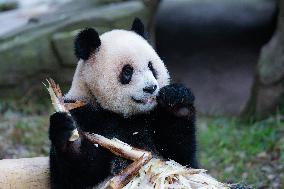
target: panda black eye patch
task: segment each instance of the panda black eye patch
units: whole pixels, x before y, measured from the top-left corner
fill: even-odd
[[[132,66],[128,64],[123,67],[119,77],[121,83],[125,85],[125,84],[129,84],[131,80],[134,70]]]
[[[157,80],[157,71],[154,69],[151,61],[149,61],[148,66],[150,70],[153,74],[153,75]]]

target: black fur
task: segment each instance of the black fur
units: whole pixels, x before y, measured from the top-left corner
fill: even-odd
[[[133,31],[144,38],[146,38],[145,34],[145,30],[144,25],[140,19],[139,18],[135,18],[132,25],[131,30]]]
[[[143,88],[143,92],[147,93],[152,94],[156,91],[157,87],[157,85],[150,85],[148,86],[147,86]]]
[[[157,72],[155,69],[154,69],[151,61],[149,61],[148,66],[154,77],[157,79],[157,75],[158,77]]]
[[[190,90],[182,85],[173,84],[162,88],[158,98],[158,104],[156,108],[147,114],[136,115],[126,118],[121,115],[105,110],[100,107],[95,107],[89,104],[71,111],[73,119],[65,113],[56,113],[51,116],[50,121],[50,137],[52,144],[50,159],[52,188],[84,189],[96,185],[112,174],[117,172],[126,165],[126,161],[122,160],[101,147],[97,147],[82,138],[74,142],[68,142],[67,139],[75,125],[84,131],[101,134],[106,137],[111,138],[115,137],[135,147],[151,151],[156,155],[161,156],[166,159],[172,159],[184,165],[189,165],[194,168],[198,167],[196,159],[195,120],[194,97]],[[178,114],[180,108],[188,109],[187,114]]]
[[[121,83],[121,84],[126,85],[124,84],[129,84],[130,82],[134,71],[132,66],[128,64],[126,65],[122,68],[119,78]]]
[[[75,52],[76,57],[79,59],[87,60],[93,51],[94,51],[101,45],[101,41],[100,40],[99,35],[95,29],[91,28],[86,28],[80,32],[79,33],[76,37],[74,42]]]

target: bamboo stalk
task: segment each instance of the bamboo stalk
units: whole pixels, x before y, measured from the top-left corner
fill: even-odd
[[[121,171],[118,175],[114,177],[105,185],[105,189],[120,189],[122,188],[130,182],[138,173],[141,168],[142,167],[152,159],[152,156],[150,152],[135,148],[134,148],[127,144],[115,138],[111,140],[97,134],[95,134],[85,133],[87,132],[83,133],[84,137],[89,141],[95,144],[98,144],[103,147],[109,150],[116,155],[124,158],[130,160],[134,161],[134,162]]]
[[[116,176],[111,179],[106,185],[105,189],[121,189],[127,185],[139,172],[140,169],[147,163],[151,160],[152,156],[148,156],[144,154],[144,155],[140,157],[137,161],[135,161],[124,169]]]
[[[100,135],[96,134],[91,134],[87,132],[81,132],[79,133],[77,129],[74,129],[70,138],[69,141],[74,141],[79,139],[80,135],[92,143],[97,144],[109,150],[116,155],[124,158],[130,160],[135,161],[124,169],[116,176],[111,179],[104,188],[113,189],[120,189],[122,188],[137,175],[142,166],[143,166],[151,160],[152,156],[150,152],[139,149],[134,148],[127,144],[115,138],[111,140]],[[53,79],[49,78],[51,79],[47,79],[48,84],[47,89],[51,97],[52,104],[57,112],[66,112],[71,116],[69,109],[79,107],[85,104],[84,102],[78,101],[74,103],[69,103],[67,107],[64,102],[63,97],[59,85],[56,84]]]
[[[143,156],[147,157],[148,158],[152,157],[151,153],[150,152],[135,148],[134,148],[127,144],[115,138],[110,140],[111,139],[109,139],[97,134],[95,134],[85,133],[87,132],[83,133],[84,137],[89,141],[95,144],[97,144],[107,149],[116,155],[124,158],[130,160],[135,161],[139,159]]]

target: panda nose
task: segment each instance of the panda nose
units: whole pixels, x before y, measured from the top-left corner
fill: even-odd
[[[153,94],[153,92],[157,89],[157,85],[152,85],[148,86],[144,88],[143,89],[144,92],[148,93]]]

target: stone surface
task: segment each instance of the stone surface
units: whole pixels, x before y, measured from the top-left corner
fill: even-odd
[[[139,17],[148,23],[149,15],[149,10],[142,1],[131,1],[111,3],[107,4],[108,1],[89,1],[85,0],[80,2],[78,7],[76,7],[76,1],[66,5],[57,11],[52,12],[51,15],[47,15],[41,16],[24,26],[14,31],[1,36],[0,41],[0,86],[1,92],[0,96],[22,96],[25,92],[42,88],[41,82],[47,77],[52,77],[62,84],[70,84],[77,61],[73,53],[73,39],[76,33],[81,29],[85,27],[96,27],[100,33],[115,28],[120,28],[129,29],[134,18]]]
[[[284,33],[283,35],[284,29],[284,14],[282,20],[279,24],[278,28],[272,39],[270,40],[268,44],[263,47],[258,65],[259,78],[261,82],[262,83],[266,85],[273,85],[273,84],[278,82],[284,78]]]
[[[274,35],[270,41],[262,48],[261,55],[258,63],[256,76],[254,80],[254,86],[252,90],[250,98],[243,112],[243,118],[252,117],[261,118],[270,114],[277,111],[277,109],[284,98],[284,0],[279,0],[279,10],[278,23],[276,31]]]

